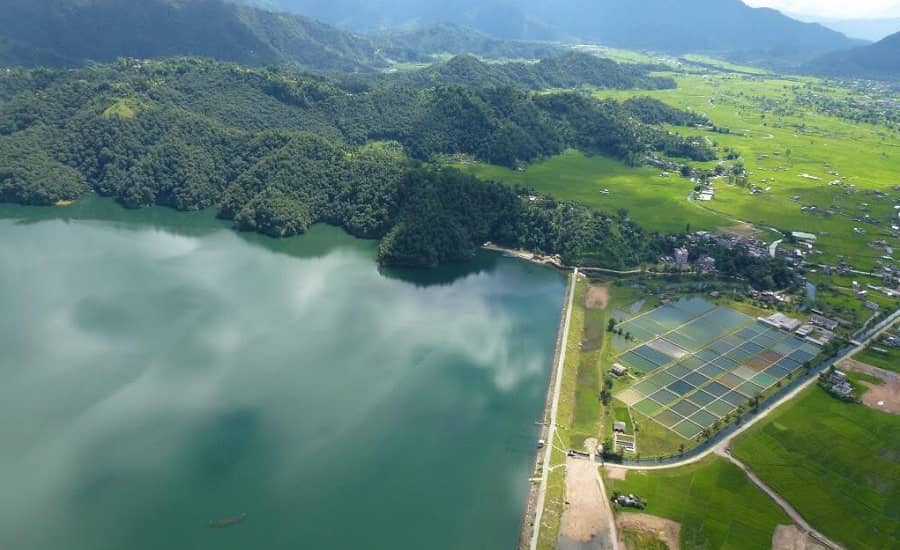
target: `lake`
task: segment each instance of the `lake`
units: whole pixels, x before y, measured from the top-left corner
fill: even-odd
[[[237,233],[208,213],[183,214],[160,208],[129,212],[106,200],[93,198],[69,208],[0,207],[0,549],[247,549],[251,548],[484,549],[514,548],[520,528],[564,292],[562,274],[485,251],[470,264],[429,271],[383,270],[375,263],[376,243],[352,238],[337,228],[317,225],[304,237],[282,240]],[[227,528],[210,528],[209,521],[247,513],[245,521]]]

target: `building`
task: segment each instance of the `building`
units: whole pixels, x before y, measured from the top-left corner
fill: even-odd
[[[813,313],[810,320],[812,324],[826,329],[830,331],[834,331],[838,326],[839,322],[825,317],[819,314]]]
[[[715,258],[708,256],[702,256],[698,261],[698,266],[705,271],[714,271],[716,268],[716,262]]]
[[[867,301],[864,303],[864,307],[874,312],[878,312],[880,310],[880,306],[876,303],[871,301]]]
[[[767,317],[759,317],[758,320],[767,325],[772,327],[790,332],[796,329],[801,325],[801,321],[789,317],[781,313],[776,313]]]
[[[611,370],[612,374],[616,375],[617,376],[622,376],[626,374],[627,370],[624,366],[618,363],[614,363]]]
[[[805,324],[796,330],[796,334],[801,337],[807,337],[815,330],[813,325],[809,324]]]
[[[689,253],[687,249],[683,247],[679,248],[676,248],[674,252],[675,265],[680,267],[683,266],[687,266],[689,262]]]
[[[626,423],[623,421],[617,421],[615,422],[614,423],[614,432],[619,433],[626,433]]]

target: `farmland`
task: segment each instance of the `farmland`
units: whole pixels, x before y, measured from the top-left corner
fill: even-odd
[[[694,185],[674,174],[664,178],[658,169],[643,167],[633,168],[612,159],[569,151],[517,171],[478,163],[458,165],[481,178],[529,187],[563,200],[574,200],[606,212],[627,209],[633,219],[648,229],[664,232],[682,232],[689,226],[694,230],[708,230],[735,225],[736,219],[782,230],[813,232],[818,236],[819,262],[835,264],[842,258],[858,268],[871,271],[884,251],[869,244],[881,239],[897,250],[900,241],[890,233],[890,223],[898,223],[896,206],[900,202],[900,135],[893,129],[821,113],[805,99],[811,97],[846,100],[848,91],[811,79],[725,73],[700,74],[680,72],[664,73],[677,79],[678,89],[651,91],[596,91],[598,97],[622,100],[638,95],[651,96],[673,106],[706,114],[719,131],[668,127],[670,131],[701,137],[716,145],[722,155],[733,150],[741,157],[725,164],[741,163],[747,171],[749,185],[758,186],[757,194],[724,178],[715,181],[715,199],[700,206],[686,200]],[[709,170],[717,165],[713,162],[687,164]]]
[[[833,398],[817,387],[811,387],[796,400],[778,409],[738,438],[733,445],[735,455],[755,471],[769,486],[786,499],[814,526],[827,536],[852,548],[896,548],[900,540],[900,515],[895,505],[900,499],[900,425],[893,416],[854,404],[848,404]]]
[[[670,519],[681,524],[681,546],[684,550],[707,548],[754,549],[770,547],[773,533],[777,526],[792,523],[778,506],[754,486],[740,469],[724,459],[716,457],[706,459],[699,463],[672,469],[653,471],[629,471],[625,480],[607,479],[609,491],[636,494],[647,502],[645,513]],[[630,513],[626,508],[619,513]]]
[[[560,155],[530,166],[520,171],[481,163],[456,165],[482,179],[531,188],[537,192],[551,195],[560,200],[575,201],[612,214],[622,208],[627,209],[631,218],[649,230],[670,233],[683,232],[689,224],[693,230],[711,230],[726,225],[734,225],[727,218],[705,211],[685,200],[694,188],[693,184],[675,175],[663,178],[659,170],[647,167],[632,168],[621,162],[601,155],[587,156],[582,153],[570,150]],[[666,215],[659,215],[664,210]]]

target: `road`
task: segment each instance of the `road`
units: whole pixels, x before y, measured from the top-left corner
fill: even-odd
[[[580,270],[576,267],[572,273],[562,335],[560,342],[560,351],[555,368],[555,381],[551,403],[550,416],[541,475],[540,488],[538,492],[534,524],[530,549],[536,550],[541,526],[541,521],[544,507],[550,464],[555,440],[557,424],[557,418],[563,371],[565,362],[574,296]]]
[[[843,550],[842,546],[828,538],[810,525],[793,507],[793,506],[765,484],[755,473],[742,462],[733,456],[728,449],[720,450],[720,446],[716,446],[716,453],[730,461],[742,470],[749,478],[753,483],[765,493],[784,510],[787,514],[798,526],[809,534],[820,543],[835,550]]]

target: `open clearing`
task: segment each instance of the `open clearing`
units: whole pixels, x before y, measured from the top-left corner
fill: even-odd
[[[603,548],[609,547],[610,534],[609,529],[611,512],[608,504],[603,497],[597,480],[596,465],[590,461],[568,458],[566,464],[566,507],[563,514],[560,535],[572,542],[581,543],[592,543],[590,547]]]
[[[896,548],[900,543],[900,511],[895,504],[900,501],[900,424],[895,417],[855,404],[849,404],[833,398],[817,386],[812,386],[795,400],[780,407],[736,439],[732,446],[735,456],[745,463],[770,487],[789,502],[811,525],[848,548]]]
[[[828,548],[817,542],[806,533],[802,531],[794,525],[782,525],[777,527],[772,542],[772,550],[828,550]]]
[[[588,287],[585,306],[590,309],[604,309],[608,306],[609,294],[607,287],[592,285]]]
[[[676,522],[656,516],[640,513],[632,513],[628,514],[619,514],[616,523],[619,532],[631,531],[643,535],[647,539],[659,541],[669,550],[680,550],[681,525]],[[627,543],[627,539],[623,541]]]
[[[900,414],[900,377],[895,373],[883,370],[852,359],[845,359],[838,367],[851,373],[856,372],[880,379],[881,383],[877,384],[864,380],[857,382],[864,385],[866,390],[862,397],[862,403],[873,409],[890,414]]]
[[[789,524],[790,520],[782,510],[753,484],[738,467],[720,457],[710,457],[698,463],[672,469],[649,471],[630,471],[626,480],[615,480],[608,477],[607,492],[633,493],[646,500],[647,506],[643,513],[668,519],[681,525],[680,543],[682,549],[738,548],[752,550],[770,547],[776,526]],[[619,516],[635,515],[628,509],[618,510]]]

